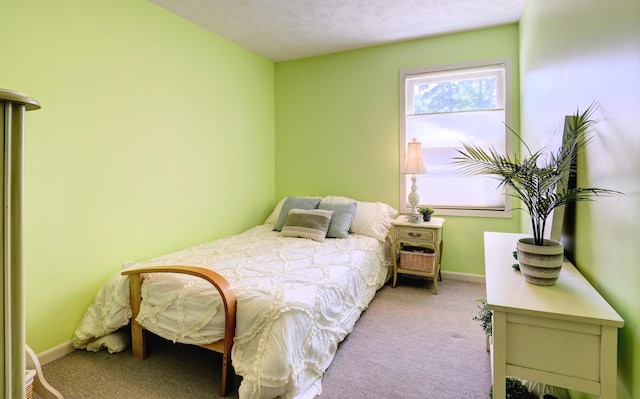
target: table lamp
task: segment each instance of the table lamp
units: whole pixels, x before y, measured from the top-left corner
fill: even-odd
[[[408,144],[405,167],[402,172],[404,174],[412,174],[411,180],[412,182],[411,191],[408,197],[409,203],[412,207],[411,212],[406,215],[409,222],[418,223],[422,222],[422,214],[417,211],[417,207],[419,203],[419,196],[417,192],[416,179],[416,174],[423,174],[427,172],[424,163],[422,155],[421,143],[415,138]]]

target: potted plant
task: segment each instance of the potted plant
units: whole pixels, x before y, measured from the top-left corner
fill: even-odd
[[[418,211],[420,213],[423,215],[423,220],[425,221],[429,221],[431,220],[431,216],[434,212],[434,210],[433,208],[424,206],[419,208]]]
[[[478,307],[479,311],[477,315],[473,317],[473,320],[479,322],[482,330],[488,336],[492,336],[492,312],[488,306],[486,299],[482,298],[477,300],[479,303]]]
[[[506,387],[506,399],[535,399],[533,395],[520,380],[510,377],[506,377],[505,381]],[[490,389],[489,397],[493,399],[493,384]]]
[[[554,285],[561,270],[564,253],[564,248],[561,242],[543,238],[548,217],[554,209],[568,203],[589,200],[599,196],[606,196],[623,194],[617,191],[597,188],[569,187],[568,180],[575,172],[577,154],[590,142],[590,130],[597,121],[591,117],[597,107],[594,102],[582,114],[577,109],[575,114],[568,118],[568,123],[561,145],[555,152],[540,150],[533,152],[518,134],[508,126],[507,127],[522,144],[527,153],[507,155],[499,154],[494,148],[486,149],[470,144],[463,144],[463,150],[458,150],[459,155],[453,161],[466,173],[470,174],[495,176],[500,182],[499,186],[512,188],[511,195],[520,200],[523,208],[529,214],[533,237],[519,240],[517,246],[520,269],[526,281],[534,284],[545,285]]]
[[[478,299],[479,305],[478,304],[479,311],[477,315],[473,317],[473,320],[479,322],[486,336],[486,351],[489,352],[490,350],[490,342],[492,335],[492,312],[489,308],[487,304],[486,299],[482,298]]]

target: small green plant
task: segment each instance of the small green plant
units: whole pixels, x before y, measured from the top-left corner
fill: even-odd
[[[434,209],[430,207],[420,207],[418,210],[419,213],[426,214],[432,214],[434,213]]]
[[[506,377],[506,399],[534,399],[534,395],[528,390],[520,380],[510,377]],[[493,398],[493,386],[491,386],[490,391],[490,398]]]
[[[484,331],[486,335],[491,336],[492,334],[492,313],[487,304],[485,299],[482,298],[477,300],[479,303],[478,307],[480,312],[472,319],[480,322],[482,330]]]

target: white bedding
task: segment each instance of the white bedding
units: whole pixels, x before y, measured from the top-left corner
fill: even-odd
[[[280,237],[269,223],[251,229],[241,234],[200,245],[140,263],[134,267],[157,265],[188,265],[208,267],[216,271],[228,280],[238,299],[236,335],[232,352],[234,371],[243,378],[239,391],[240,398],[311,398],[321,392],[321,377],[333,358],[339,342],[343,340],[384,282],[387,275],[384,245],[374,238],[352,234],[346,239],[327,239],[321,243],[307,239]],[[191,276],[172,274],[153,274],[146,276],[142,289],[143,300],[138,320],[146,329],[175,342],[202,344],[217,341],[223,337],[224,313],[221,300],[214,287],[204,280]],[[131,314],[129,306],[128,278],[116,273],[100,290],[75,332],[73,343],[76,348],[92,349],[100,345],[100,339],[127,324]]]

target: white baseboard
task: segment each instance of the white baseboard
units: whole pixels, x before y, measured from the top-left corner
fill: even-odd
[[[485,283],[485,275],[469,274],[465,273],[451,272],[443,271],[442,274],[443,280],[447,279],[454,280],[470,282],[477,283]]]
[[[72,345],[71,341],[68,341],[57,346],[36,355],[41,365],[44,365],[60,358],[76,350]]]

